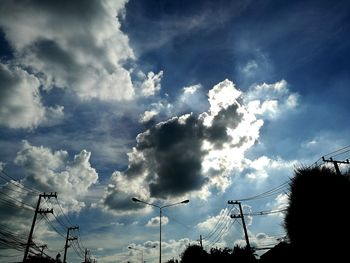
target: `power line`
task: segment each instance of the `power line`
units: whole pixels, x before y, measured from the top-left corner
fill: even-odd
[[[59,199],[55,199],[57,204],[59,208],[61,213],[68,223],[70,225],[74,225],[68,216],[68,215],[65,214],[61,205],[58,200]]]
[[[344,150],[348,148],[350,148],[350,145],[343,147],[339,149],[324,155],[322,156],[327,157],[331,155],[339,152]],[[334,158],[336,155],[333,155]]]
[[[230,220],[232,221],[228,221],[228,225],[227,223],[224,228],[223,227],[217,236],[216,234],[216,239],[215,239],[207,246],[210,247],[211,247],[217,243],[222,237],[224,235],[231,229],[236,220]]]
[[[48,218],[45,214],[43,215],[42,215],[47,223],[48,223],[53,230],[62,237],[65,238],[65,237],[62,233],[57,230],[57,229]]]
[[[236,201],[250,201],[252,200],[264,198],[279,194],[284,192],[284,190],[287,190],[287,186],[289,186],[290,181],[288,180],[273,188],[262,193],[252,196],[240,199],[236,199]],[[350,152],[350,150],[345,150],[349,148],[350,148],[350,145],[348,145],[330,153],[326,154],[321,157],[315,162],[307,167],[307,168],[311,168],[313,166],[319,167],[323,164],[317,164],[319,161],[323,159],[323,157],[329,156],[336,153],[338,154],[334,155],[333,156],[333,157]]]
[[[281,209],[272,210],[268,210],[257,212],[245,213],[242,215],[249,216],[256,216],[267,215],[271,214],[280,213],[287,211],[287,208],[283,208]]]
[[[227,203],[225,208],[220,210],[220,216],[218,220],[216,222],[214,226],[209,232],[206,236],[203,237],[203,239],[209,239],[214,233],[212,232],[215,232],[217,227],[221,222],[224,218],[224,217],[229,215],[229,212],[226,212],[229,210],[227,210],[229,206]]]
[[[36,192],[34,193],[39,194],[41,193],[37,190],[33,188],[25,186],[25,185],[17,180],[13,177],[11,176],[6,172],[2,169],[1,171],[0,169],[0,173],[4,174],[6,176],[12,180],[22,185],[24,189],[25,189],[30,192]],[[6,180],[9,182],[11,181]]]
[[[227,229],[229,225],[232,220],[229,220],[229,215],[235,207],[233,205],[229,211],[227,211],[225,218],[224,216],[225,221],[221,221],[221,223],[217,225],[217,226],[214,230],[211,235],[207,236],[205,239],[205,241],[211,244],[213,243],[217,243],[217,241],[221,238],[223,231],[226,232],[228,232],[223,230],[226,229]]]
[[[288,185],[289,187],[289,181],[287,181],[271,189],[259,194],[252,196],[240,199],[235,200],[240,202],[244,201],[250,201],[252,200],[264,198],[279,194],[284,192],[287,188]]]
[[[35,209],[32,205],[29,204],[22,201],[20,201],[9,195],[5,193],[0,191],[0,194],[2,194],[6,196],[10,199],[13,200],[13,201],[21,204],[32,208]]]

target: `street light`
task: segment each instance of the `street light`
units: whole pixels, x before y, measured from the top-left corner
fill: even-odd
[[[133,249],[139,251],[141,251],[141,263],[144,263],[144,255],[143,254],[144,250],[143,249],[139,249],[134,247],[128,246],[128,249]],[[154,248],[157,246],[155,245],[154,245],[149,248]]]
[[[146,202],[142,200],[136,199],[138,198],[133,197],[132,200],[134,202],[138,202],[153,206],[159,209],[159,222],[160,226],[159,243],[159,263],[161,263],[161,226],[162,210],[163,208],[173,206],[180,204],[184,204],[189,203],[189,200],[185,200],[180,202],[175,203],[162,206],[158,206],[158,205]]]

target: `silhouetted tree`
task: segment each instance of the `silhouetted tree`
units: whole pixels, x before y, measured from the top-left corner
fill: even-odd
[[[257,261],[252,250],[248,249],[244,247],[235,246],[234,249],[226,248],[212,248],[209,254],[198,245],[193,245],[186,248],[186,249],[182,254],[181,259],[181,263],[194,263],[198,262],[203,263],[233,263],[231,262],[238,263],[253,263]]]
[[[256,259],[252,250],[247,247],[241,247],[236,245],[233,250],[232,255],[233,262],[237,262],[248,263],[256,262]]]
[[[199,246],[197,245],[189,245],[182,254],[181,257],[181,263],[185,263],[204,262],[208,262],[208,253]]]
[[[56,260],[55,260],[51,258],[47,258],[49,257],[43,256],[43,257],[39,255],[30,255],[25,262],[28,263],[56,263]]]
[[[310,262],[326,261],[331,262],[348,262],[348,255],[350,231],[350,214],[348,210],[350,206],[350,187],[349,172],[345,175],[337,175],[332,169],[324,168],[301,168],[296,170],[294,178],[291,179],[290,188],[289,204],[284,223],[291,244],[298,258],[301,258]]]
[[[216,262],[225,263],[232,262],[232,254],[233,250],[228,248],[220,249],[222,248],[212,248],[210,251],[210,262]]]

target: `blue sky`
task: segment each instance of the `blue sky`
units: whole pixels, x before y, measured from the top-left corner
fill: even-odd
[[[80,226],[81,241],[100,262],[123,262],[139,260],[139,251],[129,250],[128,246],[143,250],[146,262],[156,262],[158,258],[158,236],[158,209],[132,203],[131,198],[136,197],[150,203],[164,205],[189,199],[189,204],[164,209],[163,228],[163,260],[178,256],[189,243],[196,243],[199,235],[208,236],[204,246],[231,246],[244,240],[241,226],[235,222],[230,229],[229,213],[236,211],[226,201],[254,196],[282,184],[291,177],[295,166],[312,164],[324,154],[349,144],[347,136],[350,128],[346,118],[349,112],[349,17],[350,3],[346,1],[135,1],[112,0],[98,1],[26,1],[20,4],[5,0],[0,4],[0,169],[27,186],[42,192],[58,192],[58,200],[70,221]],[[249,234],[253,244],[259,247],[276,242],[276,237],[283,235],[283,215],[277,214],[248,218]],[[15,232],[26,235],[33,213],[30,209],[14,209],[0,201],[1,209],[0,223]],[[242,202],[247,213],[285,208],[287,187],[268,197]],[[54,256],[63,249],[64,241],[43,218],[35,233],[35,241],[49,246],[48,254]],[[34,205],[37,198],[18,185],[7,183],[3,174],[0,198],[9,195],[19,201]],[[48,214],[48,219],[64,234],[68,219],[58,209],[57,216],[61,222]],[[1,256],[10,263],[22,254],[13,250],[1,250]],[[74,250],[69,250],[69,260],[80,261]],[[42,205],[59,209],[54,200]]]

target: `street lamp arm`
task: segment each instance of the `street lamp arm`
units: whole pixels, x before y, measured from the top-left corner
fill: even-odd
[[[163,207],[158,207],[161,209],[167,207],[173,206],[181,204],[184,204],[189,202],[189,200],[185,200],[177,203],[161,206]]]
[[[140,200],[134,197],[133,199],[132,197],[132,201],[137,202],[143,203],[149,205],[156,207],[160,209],[161,209],[161,207],[155,204],[149,203],[142,200]]]

